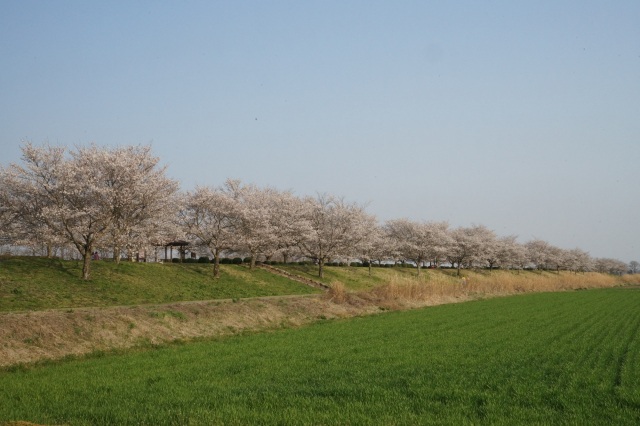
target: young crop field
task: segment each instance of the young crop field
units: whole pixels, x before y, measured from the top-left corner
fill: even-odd
[[[125,424],[573,424],[598,424],[635,425],[640,423],[640,290],[631,288],[528,294],[346,320],[321,322],[305,327],[113,354],[28,367],[17,367],[0,372],[0,423],[19,420],[37,423],[78,425]]]

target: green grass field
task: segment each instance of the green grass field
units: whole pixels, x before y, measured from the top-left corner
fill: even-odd
[[[635,425],[640,423],[640,290],[631,288],[519,295],[341,321],[326,321],[302,328],[242,336],[43,365],[0,372],[0,422],[18,420],[49,424],[132,424],[506,424],[598,424]]]
[[[216,280],[212,276],[212,265],[192,264],[171,264],[122,262],[118,265],[107,261],[97,261],[92,264],[92,279],[88,282],[80,279],[81,262],[31,257],[0,257],[0,311],[37,310],[57,308],[94,307],[174,302],[183,301],[317,293],[313,288],[257,269],[252,271],[245,265],[221,265],[221,278]]]

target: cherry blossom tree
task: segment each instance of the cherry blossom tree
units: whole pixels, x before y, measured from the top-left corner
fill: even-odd
[[[278,222],[275,217],[280,198],[278,191],[272,188],[260,188],[255,185],[234,184],[230,186],[233,192],[233,197],[236,202],[238,223],[237,234],[239,241],[239,248],[249,253],[251,258],[250,269],[254,269],[258,256],[263,255],[270,258],[279,249],[277,228]]]
[[[305,227],[304,214],[305,204],[303,200],[288,191],[273,193],[270,215],[271,228],[275,245],[267,249],[265,255],[268,261],[277,253],[282,255],[284,263],[287,263],[291,255],[298,252],[297,244],[302,234]]]
[[[405,219],[389,220],[382,227],[360,206],[330,195],[300,198],[289,192],[228,179],[221,188],[198,187],[177,201],[178,183],[165,176],[166,170],[152,154],[150,146],[128,146],[108,149],[93,145],[71,149],[46,145],[39,148],[27,142],[22,147],[22,163],[0,167],[0,243],[21,245],[48,256],[74,247],[83,259],[82,279],[89,279],[91,254],[98,248],[111,250],[117,263],[125,250],[129,256],[163,242],[174,241],[181,232],[209,251],[214,257],[214,275],[219,276],[219,259],[224,251],[251,254],[251,269],[262,256],[266,261],[281,253],[286,263],[291,255],[299,254],[317,260],[321,277],[325,262],[338,258],[359,258],[367,262],[403,259],[416,263],[419,272],[426,262],[438,265],[445,258],[458,268],[469,266],[524,268],[532,265],[539,269],[566,270],[577,272],[596,270],[609,273],[638,272],[638,262],[627,265],[614,259],[593,259],[581,249],[565,250],[538,239],[519,245],[513,236],[498,238],[494,231],[480,225],[449,230],[447,222],[416,222]]]
[[[372,265],[376,260],[380,265],[385,260],[393,257],[393,253],[391,248],[394,244],[383,228],[376,223],[372,223],[368,233],[358,246],[357,250],[358,254],[356,255],[366,263],[367,263],[369,276],[372,276]]]
[[[578,248],[574,248],[576,249],[569,250],[565,252],[565,268],[577,274],[579,272],[585,272],[590,271],[593,267],[593,261],[590,255],[586,252]]]
[[[96,244],[104,235],[111,222],[110,210],[99,173],[95,173],[96,164],[90,164],[78,155],[67,158],[65,148],[48,146],[36,147],[28,143],[22,147],[24,166],[13,164],[9,166],[9,175],[4,179],[10,181],[11,187],[22,195],[16,201],[16,209],[25,215],[25,223],[30,227],[29,231],[33,236],[43,230],[48,234],[62,236],[76,247],[83,259],[82,279],[89,279],[91,255]]]
[[[448,252],[447,257],[451,264],[457,267],[457,274],[460,275],[460,270],[463,265],[471,267],[480,262],[485,262],[487,253],[494,249],[491,244],[495,239],[493,232],[482,225],[474,225],[470,227],[460,227],[453,230],[450,234],[453,241]]]
[[[187,192],[183,200],[182,207],[179,211],[180,222],[184,227],[187,236],[195,239],[197,244],[204,246],[212,253],[214,261],[213,274],[216,279],[220,274],[220,257],[224,251],[232,249],[238,245],[237,231],[238,227],[238,216],[236,202],[231,194],[222,188],[198,187],[193,191]]]
[[[615,259],[609,258],[598,258],[594,260],[594,267],[597,272],[604,273],[608,273],[614,275],[622,275],[627,271],[627,266],[625,263]]]
[[[498,238],[495,252],[497,260],[497,264],[504,268],[511,269],[524,269],[528,262],[524,246],[518,243],[516,236],[509,236]]]
[[[556,273],[560,274],[560,270],[564,270],[569,269],[568,265],[569,259],[569,255],[568,250],[563,249],[552,245],[550,245],[547,260],[547,264],[551,269],[555,269]]]
[[[48,147],[47,152],[40,152],[36,164],[29,164],[24,168],[14,164],[2,169],[0,176],[0,186],[6,227],[3,227],[3,235],[14,244],[32,248],[32,250],[44,245],[46,249],[46,256],[51,258],[55,246],[61,244],[61,239],[47,224],[42,215],[47,202],[47,193],[46,188],[37,186],[36,181],[51,186],[55,184],[54,171],[46,168],[54,169],[64,161],[64,149],[60,148]],[[32,145],[26,144],[23,148],[23,158],[35,156]]]
[[[49,241],[56,239],[74,245],[83,260],[82,279],[89,279],[91,256],[98,244],[105,243],[107,236],[115,227],[114,203],[122,197],[124,205],[129,202],[145,213],[136,216],[134,221],[151,220],[149,205],[154,205],[153,193],[157,196],[169,188],[165,184],[155,191],[140,191],[140,184],[120,187],[113,182],[127,181],[127,175],[139,171],[136,161],[141,157],[121,155],[119,149],[108,149],[95,146],[77,148],[68,152],[66,148],[47,145],[39,147],[26,142],[22,148],[22,165],[12,164],[2,173],[2,181],[7,185],[12,208],[21,218],[23,232],[36,240],[40,238]],[[159,182],[166,183],[163,177],[164,169],[156,170],[157,159],[143,167],[144,173],[136,175],[136,182],[148,180],[144,187],[151,188]],[[147,148],[134,148],[132,152],[142,153],[144,158],[152,158]]]
[[[531,264],[535,265],[535,268],[540,270],[547,269],[550,262],[552,247],[549,243],[543,240],[539,239],[535,239],[529,241],[525,243],[525,247],[527,251],[527,256]]]
[[[640,270],[640,263],[637,261],[631,261],[629,264],[629,269],[630,273],[635,274],[639,272]]]
[[[324,265],[327,261],[339,257],[349,257],[357,252],[356,248],[365,237],[375,219],[365,212],[364,208],[356,204],[348,204],[343,199],[329,195],[323,194],[315,198],[308,197],[304,198],[305,208],[303,213],[304,223],[304,229],[298,244],[302,254],[318,262],[318,274],[320,278],[324,277]]]
[[[484,266],[488,266],[490,271],[491,272],[495,266],[499,264],[500,260],[500,246],[498,238],[494,231],[482,225],[478,225],[471,228],[479,244],[477,256],[478,262]]]
[[[7,187],[7,183],[3,182],[4,173],[0,168],[0,245],[7,245],[15,241],[16,229],[16,225],[19,219],[13,209],[11,208],[9,199],[10,195]]]
[[[107,150],[94,145],[86,148],[80,148],[77,159],[86,163],[88,167],[94,167],[94,172],[103,177],[104,193],[110,209],[111,221],[106,238],[113,247],[113,259],[119,263],[121,251],[125,249],[130,252],[140,252],[144,248],[159,240],[161,230],[167,226],[176,206],[175,197],[179,184],[165,175],[167,167],[159,167],[159,158],[152,155],[150,146],[127,146]]]
[[[417,272],[420,276],[420,270],[425,262],[430,261],[436,264],[446,255],[450,240],[449,236],[447,232],[448,227],[448,223],[444,222],[417,222],[406,219],[396,219],[385,222],[385,230],[390,237],[395,240],[395,244],[399,253],[404,259],[409,260],[417,265]]]
[[[0,165],[0,245],[7,245],[15,241],[16,227],[19,218],[11,205],[11,199],[12,195],[9,186],[11,182],[6,180],[6,173]]]

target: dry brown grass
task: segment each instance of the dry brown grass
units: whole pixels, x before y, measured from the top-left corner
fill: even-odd
[[[345,285],[341,282],[335,281],[329,285],[329,289],[326,294],[326,298],[330,301],[339,304],[345,303],[347,299],[347,293]]]
[[[0,425],[5,426],[44,426],[39,424],[23,421],[9,421],[11,422],[1,423]]]
[[[514,272],[506,271],[482,272],[466,271],[462,278],[438,272],[432,272],[428,274],[428,278],[399,276],[394,277],[388,284],[377,287],[369,293],[380,304],[390,309],[395,309],[405,307],[430,305],[463,301],[480,298],[509,295],[528,292],[546,292],[593,288],[605,288],[617,286],[621,283],[621,278],[597,273],[576,274],[564,272],[559,273],[541,272]],[[627,284],[637,282],[630,279]],[[349,296],[343,296],[347,301]]]
[[[640,285],[640,275],[619,277],[594,273],[580,274],[494,271],[493,273],[464,271],[466,280],[438,271],[431,271],[419,277],[397,274],[389,282],[365,292],[349,292],[341,282],[333,282],[326,294],[317,296],[273,297],[235,301],[189,302],[150,306],[75,309],[0,314],[0,366],[4,366],[106,351],[235,334],[248,331],[263,331],[286,327],[294,327],[324,319],[341,318],[378,313],[382,311],[406,309],[528,292],[564,291],[578,289],[613,287],[619,285]]]
[[[83,355],[101,351],[118,350],[164,343],[237,334],[249,331],[264,331],[287,327],[294,327],[323,319],[341,318],[376,312],[377,308],[373,306],[364,307],[345,303],[334,303],[320,296],[272,297],[222,302],[189,302],[150,306],[75,309],[0,314],[0,366],[7,366],[44,360]]]
[[[640,274],[628,274],[630,275],[625,275],[621,277],[620,278],[621,283],[622,282],[626,285],[640,285]]]

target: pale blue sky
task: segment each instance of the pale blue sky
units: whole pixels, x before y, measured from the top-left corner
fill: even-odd
[[[220,185],[227,177],[293,191],[300,196],[324,191],[364,204],[381,220],[393,218],[447,220],[453,227],[482,223],[502,235],[517,234],[521,242],[537,237],[564,248],[580,247],[597,257],[613,257],[625,261],[640,260],[640,1],[224,1],[145,2],[141,1],[0,1],[0,148],[2,164],[19,160],[21,141],[70,145],[94,142],[103,145],[150,144],[186,190],[198,184]]]

